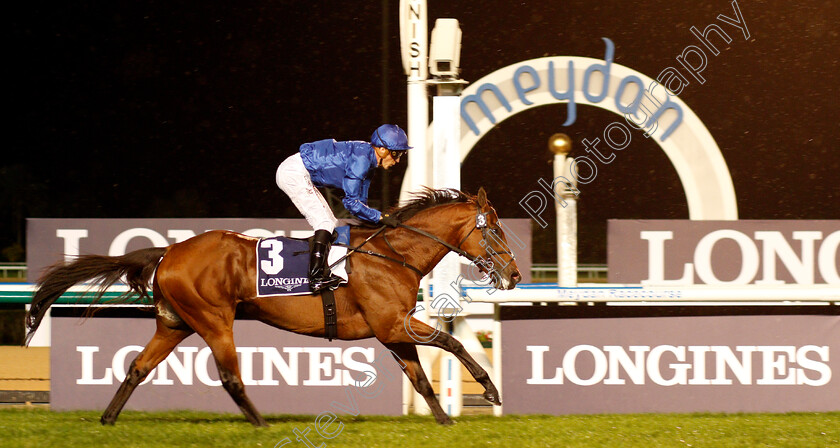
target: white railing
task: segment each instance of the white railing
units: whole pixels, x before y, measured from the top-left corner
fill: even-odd
[[[577,264],[577,275],[579,281],[600,282],[606,282],[608,270],[606,265],[602,264]],[[548,281],[555,282],[557,278],[557,264],[536,263],[531,264],[531,276],[533,282],[537,282]]]
[[[658,302],[775,302],[779,303],[812,302],[840,302],[840,285],[782,285],[772,286],[750,285],[729,286],[709,285],[653,286],[595,284],[567,288],[563,287],[536,285],[527,285],[506,291],[474,287],[465,287],[464,291],[471,301],[488,303],[555,302],[585,303],[590,302],[631,302],[635,303]]]
[[[27,268],[25,263],[0,263],[0,279],[11,280],[25,280],[26,276]]]

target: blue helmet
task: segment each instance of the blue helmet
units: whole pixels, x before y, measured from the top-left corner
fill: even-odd
[[[399,126],[390,124],[383,124],[374,131],[370,143],[374,146],[386,148],[386,149],[396,151],[404,151],[412,148],[408,144],[407,137],[405,133]]]

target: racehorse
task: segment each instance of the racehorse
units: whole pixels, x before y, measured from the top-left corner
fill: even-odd
[[[100,286],[93,303],[99,302],[106,288],[123,279],[130,290],[114,302],[151,299],[155,309],[156,333],[130,365],[128,373],[100,419],[102,424],[113,424],[134,389],[186,337],[197,332],[212,350],[223,387],[254,426],[268,426],[248,397],[241,378],[233,335],[234,316],[256,319],[274,327],[316,337],[325,335],[325,312],[319,295],[256,297],[256,238],[228,231],[210,231],[167,247],[142,249],[120,256],[83,255],[66,264],[60,263],[48,269],[38,282],[27,317],[28,342],[49,308],[73,284],[90,281]],[[495,405],[501,405],[499,394],[488,375],[455,338],[411,317],[416,304],[421,279],[451,250],[472,260],[495,288],[512,289],[522,279],[496,214],[482,187],[475,197],[456,190],[425,190],[391,213],[402,223],[397,228],[351,226],[350,238],[352,271],[347,285],[334,291],[337,313],[337,337],[345,341],[375,337],[390,350],[417,392],[423,396],[438,423],[451,424],[451,420],[442,409],[419,362],[416,343],[437,347],[454,354],[485,389],[484,398]],[[147,296],[150,279],[153,296]]]

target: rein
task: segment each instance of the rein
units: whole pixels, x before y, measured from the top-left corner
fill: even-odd
[[[407,263],[405,259],[401,260],[382,254],[368,250],[363,250],[360,248],[372,239],[384,231],[388,226],[383,226],[363,241],[359,246],[353,247],[343,256],[329,266],[330,269],[337,265],[342,261],[348,258],[352,253],[356,252],[369,255],[374,256],[392,261],[410,269],[417,273],[422,277],[424,274],[417,268]],[[393,248],[386,238],[385,240],[389,247]]]
[[[474,256],[459,248],[476,229],[480,230],[485,242],[488,238],[487,234],[488,230],[486,213],[481,213],[479,209],[476,216],[476,224],[460,242],[456,247],[435,235],[418,228],[401,223],[396,225],[431,239],[441,244],[453,252],[468,259],[470,262],[485,266],[489,265],[495,273],[495,269],[492,260],[493,255],[509,254],[513,257],[512,251],[496,251],[490,244],[484,243],[486,253],[488,257],[486,261],[482,256]],[[343,256],[329,266],[331,268],[347,258],[354,252],[357,252],[389,260],[399,264],[412,270],[421,276],[425,275],[417,268],[407,263],[405,257],[401,255],[403,259],[402,260],[382,254],[368,250],[363,250],[360,248],[385,230],[388,226],[383,226],[374,233],[363,241],[359,246],[353,247]],[[390,249],[395,253],[397,252],[385,236],[383,235],[384,240]]]
[[[462,249],[444,241],[438,237],[421,229],[411,226],[400,223],[398,226],[412,231],[419,234],[427,237],[443,245],[452,251],[468,259],[472,262],[474,262],[482,257],[476,257],[471,255]],[[467,239],[465,238],[459,245],[463,243]],[[472,233],[472,230],[469,232]]]
[[[495,272],[494,264],[492,260],[493,256],[498,255],[507,254],[513,256],[512,251],[496,251],[488,242],[488,230],[486,217],[486,213],[480,213],[480,209],[476,216],[476,224],[459,243],[457,247],[430,233],[414,227],[400,223],[399,226],[429,238],[443,245],[453,252],[468,259],[471,262],[481,266],[489,266]],[[487,259],[481,256],[474,256],[459,248],[477,228],[481,231]]]

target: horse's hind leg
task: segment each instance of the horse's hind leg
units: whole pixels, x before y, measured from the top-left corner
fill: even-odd
[[[222,384],[225,389],[229,394],[249,421],[255,426],[268,426],[268,424],[256,409],[246,394],[240,373],[236,351],[233,339],[232,330],[212,337],[204,337],[213,352]]]
[[[126,402],[134,390],[145,378],[151,370],[167,357],[176,345],[191,334],[193,330],[183,329],[175,329],[167,327],[158,320],[156,333],[140,354],[132,362],[125,379],[103,414],[100,421],[104,425],[114,423]]]
[[[204,306],[208,303],[223,303],[223,299],[212,301],[203,296],[187,293],[182,288],[178,302],[169,302],[172,308],[183,322],[196,330],[212,350],[223,386],[249,421],[256,426],[269,426],[246,395],[244,385],[241,378],[232,330],[235,313],[235,308],[232,303],[227,307],[218,307],[214,309],[214,313],[200,311],[200,306]],[[179,285],[173,282],[172,289],[177,291]],[[184,309],[184,303],[194,305],[190,308]]]
[[[448,415],[444,412],[434,394],[433,389],[424,372],[420,363],[416,347],[409,343],[386,343],[384,345],[395,353],[402,360],[405,365],[404,372],[411,382],[416,391],[423,396],[438,423],[448,425],[453,423]]]

